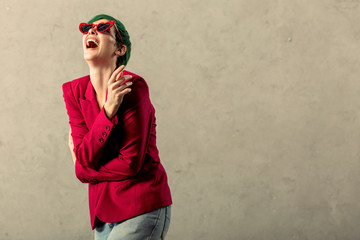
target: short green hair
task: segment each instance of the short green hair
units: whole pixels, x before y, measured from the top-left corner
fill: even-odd
[[[118,46],[125,45],[127,48],[126,53],[122,56],[118,57],[117,62],[117,67],[122,65],[126,66],[130,58],[131,52],[131,46],[130,37],[125,27],[122,22],[121,22],[117,19],[109,15],[104,14],[100,14],[93,17],[93,18],[88,21],[88,23],[92,23],[98,20],[103,19],[114,20],[117,27],[121,35],[123,42],[122,44],[120,37],[116,32],[116,38],[117,44]]]

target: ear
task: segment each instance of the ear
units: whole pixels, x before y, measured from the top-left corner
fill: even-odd
[[[115,53],[118,57],[121,56],[125,55],[125,54],[127,50],[127,49],[126,45],[122,45],[122,46],[118,48],[115,52]]]

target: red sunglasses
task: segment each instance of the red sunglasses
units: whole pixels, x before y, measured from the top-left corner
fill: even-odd
[[[80,32],[84,34],[86,34],[93,28],[94,28],[98,31],[97,32],[101,33],[108,30],[109,29],[113,26],[115,26],[115,28],[120,38],[122,45],[123,43],[123,41],[120,33],[116,25],[114,20],[111,20],[111,21],[99,23],[100,24],[86,23],[80,23],[79,28]]]

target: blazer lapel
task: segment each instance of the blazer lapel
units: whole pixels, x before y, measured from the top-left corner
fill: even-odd
[[[91,79],[89,79],[85,92],[84,99],[80,98],[80,100],[81,110],[88,128],[90,130],[94,122],[100,111],[96,98],[95,93],[95,91],[90,80]]]

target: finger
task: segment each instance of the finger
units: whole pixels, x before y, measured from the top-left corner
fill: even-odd
[[[125,67],[126,66],[122,65],[118,68],[120,68],[120,72],[118,72],[115,76],[115,81],[118,81],[120,77],[124,76],[123,75],[123,71]]]
[[[129,80],[133,78],[132,77],[131,75],[126,75],[119,77],[119,79],[117,79],[115,83],[111,83],[114,85],[116,82],[116,86],[119,86],[127,82],[129,82]]]
[[[111,85],[111,89],[114,90],[118,89],[119,88],[123,89],[132,85],[134,83],[130,82],[132,81],[126,82],[124,85],[123,82],[117,81],[119,82],[116,82]]]
[[[125,84],[118,87],[119,88],[113,89],[113,94],[116,96],[118,96],[120,92],[124,90],[124,89],[131,88],[129,87],[133,84],[130,82],[129,82]]]
[[[120,83],[124,83],[128,81],[128,80],[132,78],[132,76],[130,75],[122,75],[124,76],[119,76],[116,81],[119,81]]]
[[[118,89],[115,91],[115,95],[118,97],[122,97],[131,92],[131,88],[127,88],[123,89]]]
[[[116,69],[111,75],[109,79],[108,84],[109,85],[114,82],[115,82],[117,77],[120,75],[122,75],[122,72],[125,67],[126,66],[122,65]]]
[[[120,78],[123,77],[123,69],[116,77],[115,81],[119,81]]]

